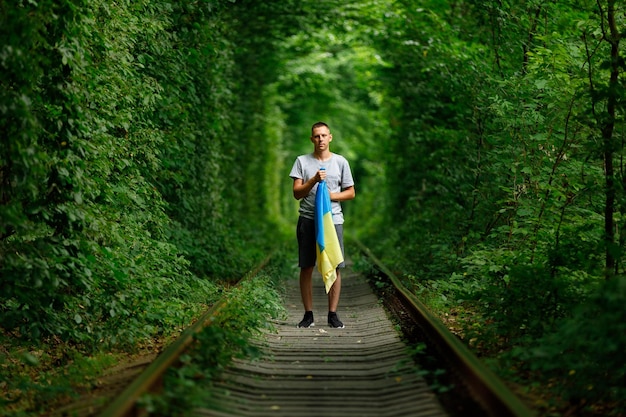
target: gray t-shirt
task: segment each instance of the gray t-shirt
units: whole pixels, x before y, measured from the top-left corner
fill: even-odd
[[[323,166],[326,171],[326,183],[330,192],[335,193],[339,192],[348,187],[354,186],[354,182],[348,161],[343,156],[332,153],[330,160],[322,162],[316,159],[312,153],[297,157],[291,170],[290,175],[291,179],[302,179],[304,183],[316,175],[318,170]],[[299,211],[300,215],[306,218],[314,219],[315,199],[318,184],[314,185],[310,193],[304,198],[300,200],[300,206]],[[334,224],[343,224],[344,220],[340,202],[332,201],[331,204]]]

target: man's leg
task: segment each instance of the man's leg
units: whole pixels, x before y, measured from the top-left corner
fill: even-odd
[[[336,312],[338,307],[341,290],[341,275],[340,268],[336,268],[336,280],[333,284],[328,294],[328,308],[329,306],[328,321],[329,325],[334,328],[344,328],[343,323],[339,319]],[[343,225],[337,225],[336,223],[335,227],[342,253],[344,253],[343,240]]]
[[[305,309],[305,313],[303,318],[297,326],[299,328],[306,328],[314,326],[313,307],[312,284],[312,279],[313,267],[306,267],[300,269],[300,288],[302,301]]]
[[[312,279],[312,277],[314,266],[299,269],[300,271],[300,288],[301,296],[303,304],[305,311],[312,311],[313,309]]]
[[[338,306],[341,289],[341,275],[339,269],[336,270],[337,275],[337,279],[333,284],[328,294],[329,311],[328,316],[328,323],[331,327],[336,328],[344,328],[344,325],[339,319],[336,312]]]
[[[338,267],[336,270],[336,280],[333,284],[328,294],[328,302],[329,312],[336,312],[338,307],[340,297],[341,287],[341,277],[340,270]]]
[[[300,289],[302,302],[305,310],[304,317],[297,327],[302,328],[307,328],[314,325],[313,311],[313,298],[312,277],[315,264],[315,232],[314,221],[300,217],[298,221],[297,231],[298,247],[299,248],[298,263],[300,266]],[[310,265],[304,267],[301,265]]]

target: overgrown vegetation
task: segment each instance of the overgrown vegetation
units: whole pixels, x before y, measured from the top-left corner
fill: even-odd
[[[240,165],[248,166],[257,156],[246,152],[249,144],[263,135],[258,131],[241,141],[241,131],[253,114],[245,107],[253,100],[262,100],[262,92],[244,90],[243,58],[251,45],[237,31],[255,12],[222,0],[200,2],[46,0],[5,2],[0,5],[0,208],[0,312],[2,346],[0,383],[2,408],[45,411],[54,390],[67,394],[71,384],[53,376],[56,368],[80,373],[76,358],[87,358],[101,350],[137,350],[154,338],[166,338],[187,324],[218,297],[223,284],[240,277],[253,265],[259,262],[273,243],[266,236],[270,229],[278,242],[283,238],[270,217],[256,218],[265,205],[250,199],[242,186]],[[254,66],[267,65],[267,59],[255,61]],[[271,41],[262,46],[271,50]],[[20,369],[25,377],[15,377]]]
[[[330,123],[334,134],[333,150],[349,158],[357,184],[357,199],[346,207],[346,232],[357,234],[377,249],[436,310],[455,317],[458,332],[502,374],[529,388],[529,398],[552,387],[554,404],[542,403],[536,407],[547,416],[554,410],[615,416],[626,411],[612,405],[622,397],[624,366],[608,357],[623,348],[626,339],[619,323],[624,275],[622,223],[626,197],[624,173],[624,5],[613,0],[524,0],[519,2],[402,0],[298,1],[203,0],[198,2],[79,0],[17,1],[0,3],[0,305],[5,403],[16,399],[9,374],[27,354],[66,345],[86,356],[102,347],[126,348],[184,325],[231,280],[237,278],[291,231],[296,214],[288,172],[294,156],[310,150],[309,127],[320,118]],[[592,329],[599,343],[579,343],[580,335]]]
[[[165,377],[163,391],[157,395],[148,395],[140,401],[149,414],[166,416],[189,415],[189,411],[196,407],[201,407],[216,401],[212,396],[211,387],[216,377],[236,358],[256,359],[262,354],[257,346],[251,343],[251,338],[264,330],[272,330],[271,318],[283,318],[285,314],[280,293],[273,289],[276,285],[269,285],[272,281],[277,284],[276,277],[261,275],[247,280],[228,294],[225,308],[221,309],[215,319],[197,335],[194,345],[181,359],[181,364],[169,370]]]
[[[390,63],[391,94],[401,99],[401,111],[390,150],[384,157],[389,169],[387,188],[395,232],[382,237],[389,259],[405,275],[406,282],[463,335],[464,340],[504,376],[528,387],[528,399],[542,414],[571,413],[578,415],[623,415],[626,411],[619,404],[625,382],[607,375],[624,375],[625,367],[609,358],[613,348],[623,349],[626,339],[619,320],[623,310],[606,298],[622,300],[624,238],[620,232],[626,198],[623,173],[624,91],[623,60],[624,5],[615,1],[577,2],[530,1],[515,2],[395,2],[393,11],[386,15],[386,33],[379,38],[383,58]]]

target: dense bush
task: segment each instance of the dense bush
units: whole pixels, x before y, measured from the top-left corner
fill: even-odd
[[[626,368],[622,356],[626,348],[626,313],[623,307],[626,300],[626,279],[620,277],[605,283],[577,308],[573,316],[559,323],[558,330],[538,340],[538,346],[532,349],[519,349],[513,353],[526,360],[531,371],[538,372],[548,385],[551,381],[559,381],[554,386],[555,390],[572,404],[582,408],[602,404],[612,404],[609,415],[619,415],[626,411],[623,401],[626,390],[624,383],[626,376]]]
[[[528,350],[541,340],[544,350],[563,351],[565,343],[558,340],[567,327],[574,339],[572,316],[582,320],[577,308],[606,280],[620,280],[624,272],[624,240],[621,234],[624,207],[623,142],[619,133],[624,129],[623,40],[623,5],[611,0],[599,2],[579,0],[572,3],[523,1],[519,2],[421,2],[418,8],[411,0],[398,2],[385,14],[387,30],[374,39],[384,59],[391,64],[388,70],[390,93],[401,101],[389,152],[382,156],[389,168],[386,187],[394,231],[371,236],[405,276],[407,283],[430,299],[438,309],[448,309],[463,317],[465,338],[482,354],[501,358],[516,345]],[[579,382],[573,383],[562,373],[545,373],[558,378],[556,393],[580,398],[612,400],[622,388],[617,378],[602,379],[606,384],[591,393],[581,388],[600,376],[574,368]],[[620,346],[621,333],[607,330],[612,325],[593,330],[607,346]],[[599,302],[594,317],[614,317],[616,307],[605,301],[603,313]],[[510,361],[490,361],[503,375],[508,375]],[[599,358],[604,356],[600,343],[587,345],[589,357],[597,347]],[[564,361],[554,361],[555,367],[564,366]]]
[[[0,134],[3,138],[0,156],[0,322],[12,335],[38,339],[56,334],[64,340],[96,345],[102,340],[131,343],[139,336],[155,333],[175,322],[186,322],[195,311],[186,305],[211,298],[217,281],[239,276],[263,251],[245,251],[244,238],[236,220],[248,224],[246,207],[231,202],[245,197],[231,178],[245,159],[235,161],[234,155],[247,147],[239,135],[242,100],[238,90],[242,75],[236,57],[247,45],[235,30],[238,10],[231,2],[219,0],[180,4],[157,0],[115,4],[108,1],[45,1],[2,3],[2,53],[0,83]],[[260,237],[246,231],[246,237]]]
[[[346,205],[348,233],[356,232],[381,249],[414,288],[449,308],[466,310],[468,340],[477,340],[488,354],[541,343],[544,352],[564,351],[553,334],[571,333],[578,305],[588,297],[597,317],[611,317],[609,294],[595,289],[623,275],[625,189],[622,133],[624,125],[623,7],[613,0],[560,2],[423,1],[303,2],[299,1],[203,0],[198,2],[77,0],[16,1],[0,3],[0,321],[5,336],[41,341],[56,337],[85,347],[134,340],[189,320],[199,302],[212,299],[222,281],[237,277],[281,239],[297,215],[287,173],[295,155],[310,150],[308,131],[314,120],[327,119],[336,138],[332,149],[349,157],[356,177],[358,199]],[[617,379],[606,378],[605,396],[581,388],[591,371],[575,368],[580,382],[562,384],[568,397],[588,396],[609,401],[621,392]],[[612,333],[604,332],[605,348],[621,343]],[[555,377],[559,376],[537,361],[536,369]]]

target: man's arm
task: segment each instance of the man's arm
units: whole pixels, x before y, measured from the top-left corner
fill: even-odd
[[[299,178],[294,178],[293,189],[293,194],[296,199],[299,200],[307,196],[315,185],[317,183],[325,179],[327,173],[323,170],[319,170],[316,175],[305,182]]]
[[[330,193],[330,197],[331,201],[344,201],[351,200],[355,198],[355,189],[353,185],[342,190],[341,192],[337,193]]]

